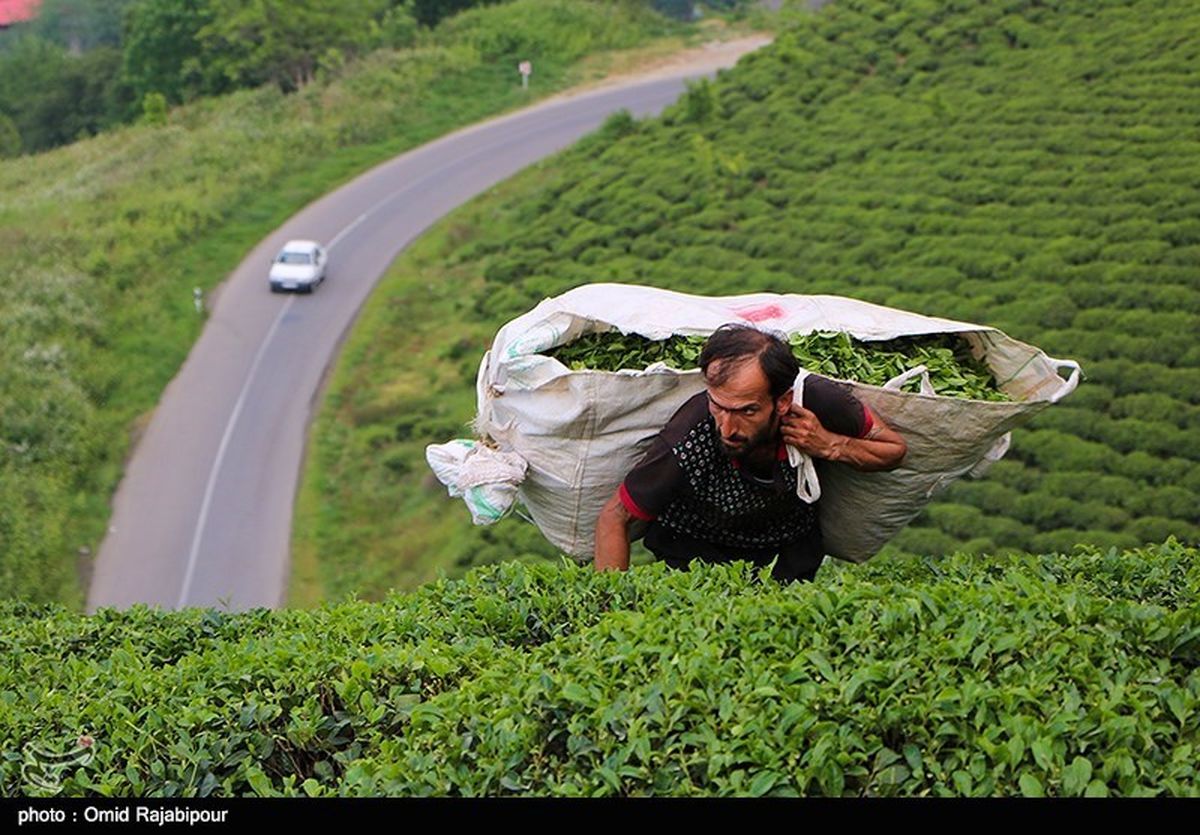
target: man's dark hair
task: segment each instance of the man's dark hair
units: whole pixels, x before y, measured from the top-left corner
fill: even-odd
[[[748,325],[734,323],[724,325],[713,332],[704,345],[699,358],[699,365],[707,381],[714,385],[722,385],[738,365],[751,358],[757,358],[761,369],[768,380],[772,399],[777,399],[791,389],[799,370],[799,365],[788,344],[778,337]],[[720,361],[710,376],[709,371],[710,364]]]

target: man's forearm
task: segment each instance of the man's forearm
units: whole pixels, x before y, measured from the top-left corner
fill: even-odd
[[[630,553],[628,527],[629,517],[615,496],[603,509],[597,520],[595,535],[595,543],[594,566],[597,571],[610,570],[626,571],[629,567]]]
[[[905,444],[889,439],[859,439],[846,436],[835,435],[827,455],[823,456],[832,461],[843,463],[863,471],[875,471],[893,469],[900,463],[906,452]]]
[[[825,429],[812,412],[801,408],[795,408],[792,413],[785,416],[781,429],[784,442],[806,453],[822,459],[839,462],[863,471],[886,470],[896,468],[907,453],[907,443],[902,436],[885,424],[881,418],[870,413],[875,423],[865,438],[857,438],[838,434]]]

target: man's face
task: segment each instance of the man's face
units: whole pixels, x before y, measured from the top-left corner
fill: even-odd
[[[783,404],[788,394],[776,401],[771,398],[769,383],[756,360],[735,360],[728,376],[720,385],[707,384],[709,410],[715,421],[721,438],[722,448],[727,456],[741,458],[776,444],[781,414],[790,404]],[[719,361],[709,368],[712,373],[718,363],[728,361]]]

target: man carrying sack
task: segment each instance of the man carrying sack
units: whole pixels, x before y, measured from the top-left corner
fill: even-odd
[[[862,471],[895,469],[908,451],[905,440],[838,382],[815,375],[803,375],[788,345],[777,337],[746,325],[726,325],[713,332],[698,359],[707,390],[691,398],[676,412],[601,511],[596,526],[594,565],[597,570],[628,570],[630,540],[644,536],[645,547],[673,568],[685,568],[693,558],[712,563],[742,559],[764,566],[778,555],[772,574],[780,582],[813,579],[824,557],[815,493],[809,489],[803,473],[812,466],[803,456],[839,462]],[[797,383],[804,389],[797,399]]]

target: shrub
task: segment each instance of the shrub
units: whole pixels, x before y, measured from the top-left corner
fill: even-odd
[[[1060,556],[896,558],[862,566],[829,565],[814,583],[781,587],[743,562],[673,572],[660,563],[619,574],[566,564],[491,566],[374,604],[354,602],[313,611],[105,610],[84,618],[53,606],[1,603],[0,737],[53,750],[87,732],[95,739],[93,763],[63,775],[62,794],[128,796],[343,795],[523,795],[1180,796],[1197,794],[1193,750],[1200,740],[1200,577],[1195,550],[1169,542],[1133,552],[1067,547]],[[14,752],[0,759],[0,793],[29,791]]]

